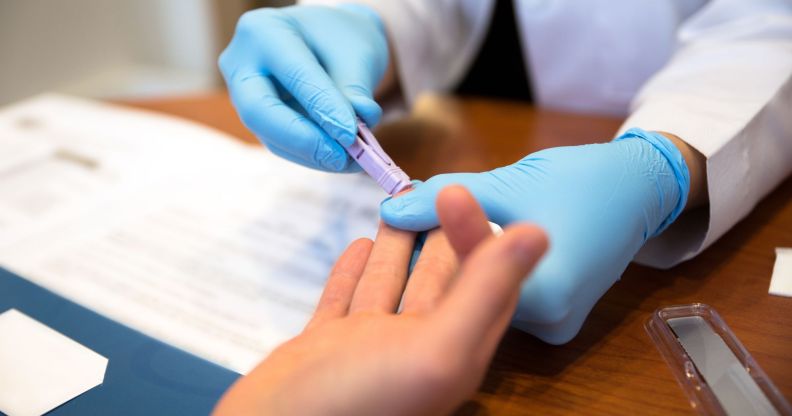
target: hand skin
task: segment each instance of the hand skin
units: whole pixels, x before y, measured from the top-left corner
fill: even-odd
[[[407,269],[415,234],[381,225],[375,242],[365,239],[354,241],[336,263],[313,317],[302,333],[279,347],[250,373],[231,387],[214,411],[218,415],[268,415],[289,414],[312,415],[398,415],[445,414],[452,411],[474,392],[480,384],[517,303],[520,285],[547,248],[546,236],[542,230],[532,225],[516,224],[507,228],[501,237],[493,236],[482,211],[469,192],[459,186],[450,186],[440,193],[437,204],[442,230],[432,230],[411,276],[407,281]],[[401,298],[401,311],[396,313]]]

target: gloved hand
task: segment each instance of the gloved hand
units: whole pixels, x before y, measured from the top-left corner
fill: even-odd
[[[385,222],[396,227],[416,231],[432,228],[438,225],[434,201],[439,190],[450,184],[461,184],[471,191],[492,221],[504,225],[517,221],[533,222],[546,230],[551,248],[530,279],[522,286],[519,306],[513,320],[514,325],[552,344],[565,343],[575,336],[595,303],[621,275],[631,260],[647,239],[659,234],[680,214],[685,205],[690,185],[690,176],[682,155],[672,142],[659,134],[632,129],[611,143],[546,149],[527,156],[515,164],[483,173],[439,174],[398,198],[383,201],[381,215]]]
[[[219,66],[228,86],[232,100],[244,124],[275,154],[308,167],[337,172],[355,171],[360,169],[338,142],[352,144],[357,131],[355,115],[359,115],[370,127],[378,123],[382,110],[372,98],[373,91],[384,75],[388,62],[388,48],[383,26],[377,14],[366,6],[345,5],[340,7],[298,6],[275,9],[259,9],[246,13],[240,18],[234,37],[219,59]]]

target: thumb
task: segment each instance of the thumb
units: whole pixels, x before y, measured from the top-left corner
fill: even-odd
[[[494,172],[483,173],[467,173],[445,174],[435,176],[423,183],[416,183],[413,190],[395,199],[386,199],[381,205],[380,210],[381,218],[388,224],[397,228],[414,231],[422,231],[437,227],[439,223],[436,208],[437,196],[442,189],[449,185],[460,185],[466,188],[474,197],[486,214],[489,220],[501,225],[505,225],[513,221],[508,206],[509,193],[503,189],[503,182],[499,180]]]

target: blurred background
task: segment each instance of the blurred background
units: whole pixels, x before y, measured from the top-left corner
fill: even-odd
[[[123,99],[192,94],[221,87],[222,81],[216,65],[217,57],[230,39],[239,16],[247,10],[267,6],[281,6],[292,4],[293,0],[94,0],[0,0],[0,99],[0,106],[47,90],[97,98]]]

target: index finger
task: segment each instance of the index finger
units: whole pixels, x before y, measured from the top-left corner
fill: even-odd
[[[394,313],[399,304],[406,282],[410,258],[415,238],[415,233],[394,228],[380,221],[380,226],[369,258],[362,276],[355,291],[350,308],[350,313],[363,312],[375,312]]]
[[[473,196],[467,189],[460,185],[451,185],[441,190],[438,195],[436,205],[439,221],[458,257],[463,262],[478,244],[493,234],[488,222],[486,215]]]
[[[366,238],[357,240],[350,244],[335,264],[331,272],[312,318],[306,326],[306,330],[330,320],[342,317],[346,315],[358,282],[363,272],[372,248],[372,241]]]

